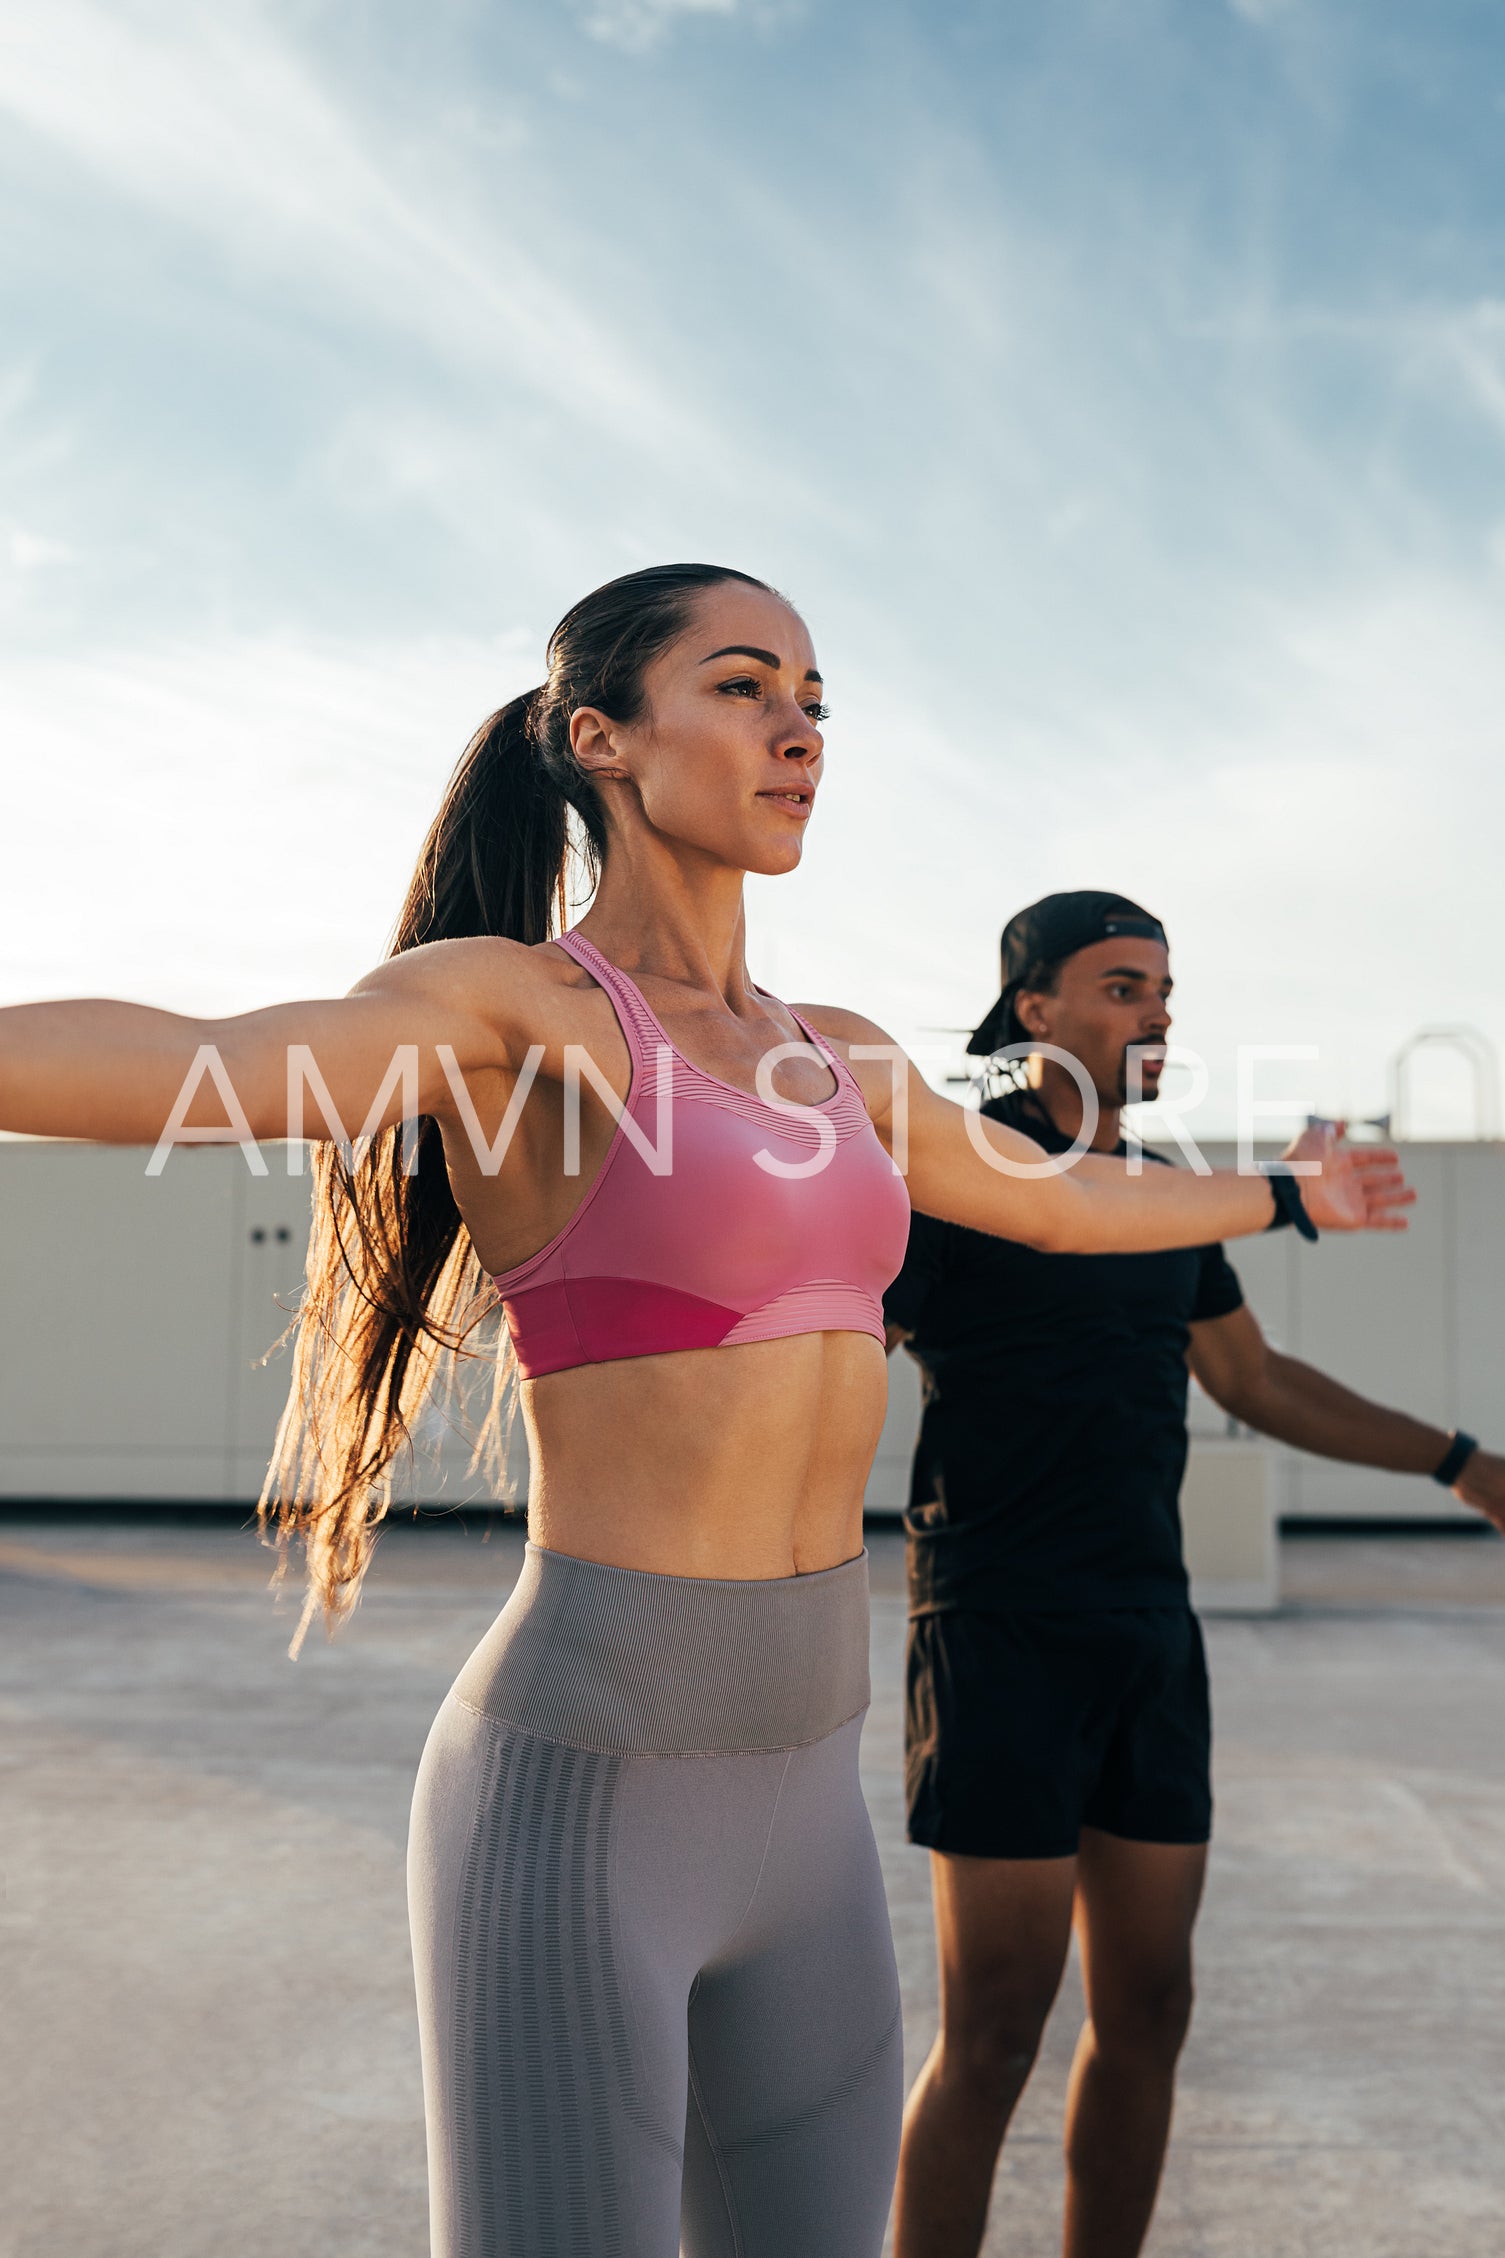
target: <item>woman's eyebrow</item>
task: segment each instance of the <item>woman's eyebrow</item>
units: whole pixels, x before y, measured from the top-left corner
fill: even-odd
[[[726,646],[708,655],[699,663],[706,664],[715,659],[733,655],[747,657],[776,671],[781,670],[782,662],[776,653],[751,646]],[[822,682],[823,678],[817,669],[811,668],[805,674],[805,681]]]

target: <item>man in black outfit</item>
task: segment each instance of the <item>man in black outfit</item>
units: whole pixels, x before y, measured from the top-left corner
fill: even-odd
[[[1192,1993],[1192,1941],[1211,1823],[1207,1670],[1182,1558],[1178,1496],[1185,1465],[1187,1369],[1239,1421],[1292,1445],[1356,1463],[1437,1476],[1463,1502],[1505,1526],[1505,1458],[1367,1400],[1266,1343],[1220,1246],[1155,1254],[1052,1256],[917,1214],[903,1271],[885,1301],[890,1346],[907,1341],[925,1371],[927,1396],[907,1518],[911,1601],[906,1757],[911,1839],[930,1847],[942,1980],[942,2030],[908,2100],[897,2197],[896,2258],[977,2258],[1002,2136],[1029,2074],[1077,1924],[1088,2009],[1072,2072],[1067,2110],[1065,2258],[1138,2258],[1155,2204]],[[1161,925],[1123,896],[1083,891],[1047,897],[1012,920],[1002,936],[1003,991],[968,1050],[1047,1044],[1077,1060],[1099,1101],[1092,1151],[1122,1154],[1120,1117],[1136,1049],[1145,1099],[1158,1090],[1172,983]],[[983,1109],[1061,1154],[1084,1127],[1084,1094],[1065,1064],[1035,1052],[1016,1087]]]

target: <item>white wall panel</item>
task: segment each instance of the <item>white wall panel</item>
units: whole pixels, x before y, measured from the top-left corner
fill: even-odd
[[[1505,1436],[1505,1168],[1499,1146],[1463,1145],[1452,1148],[1455,1188],[1453,1220],[1455,1270],[1453,1348],[1456,1375],[1451,1421],[1499,1443]]]
[[[1457,1421],[1456,1150],[1442,1145],[1411,1146],[1405,1162],[1419,1196],[1406,1234],[1325,1238],[1317,1247],[1303,1247],[1293,1350],[1358,1391],[1449,1428]],[[1428,1479],[1384,1473],[1300,1454],[1291,1454],[1289,1503],[1292,1513],[1314,1517],[1450,1517],[1460,1510],[1450,1495]],[[1480,1193],[1505,1191],[1497,1155],[1492,1177],[1479,1179]],[[1496,1334],[1505,1314],[1497,1299]]]
[[[291,1366],[290,1343],[276,1347],[297,1307],[302,1287],[311,1213],[311,1176],[288,1174],[287,1145],[266,1145],[269,1174],[254,1178],[236,1153],[231,1178],[231,1274],[234,1323],[232,1365],[228,1378],[230,1443],[238,1462],[243,1453],[262,1461],[251,1491],[257,1492],[287,1393]]]
[[[222,1151],[180,1149],[157,1180],[145,1177],[147,1151],[46,1142],[0,1141],[0,1484],[5,1494],[220,1496],[225,1493],[231,1326],[231,1181]]]
[[[1505,1338],[1505,1145],[1424,1143],[1406,1148],[1405,1167],[1420,1196],[1406,1233],[1324,1237],[1315,1247],[1290,1230],[1236,1241],[1228,1250],[1256,1315],[1274,1344],[1317,1365],[1359,1392],[1449,1427],[1460,1422],[1488,1430],[1486,1411],[1467,1408],[1486,1395],[1473,1378]],[[1453,1498],[1426,1478],[1394,1475],[1292,1452],[1285,1454],[1283,1513],[1314,1518],[1451,1518],[1461,1511]],[[1193,1433],[1217,1433],[1221,1417],[1204,1399],[1193,1410]],[[1207,1157],[1216,1167],[1235,1165],[1234,1146],[1208,1144]],[[1459,1346],[1465,1331],[1471,1335],[1473,1364],[1466,1373]],[[1469,1267],[1459,1260],[1464,1241],[1480,1249]],[[1489,1431],[1505,1436],[1505,1417]]]

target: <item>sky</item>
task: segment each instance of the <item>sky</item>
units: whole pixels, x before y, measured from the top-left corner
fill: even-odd
[[[828,778],[800,873],[750,885],[751,970],[790,998],[859,1007],[923,1053],[934,1075],[996,991],[997,930],[1012,911],[1054,887],[1107,886],[1146,903],[1171,932],[1179,1037],[1209,1061],[1208,1132],[1231,1117],[1238,1044],[1317,1046],[1259,1086],[1325,1113],[1379,1112],[1395,1050],[1420,1027],[1465,1022],[1505,1049],[1499,902],[1505,780],[1505,14],[1485,0],[649,0],[371,0],[358,11],[317,0],[0,0],[0,1000],[102,992],[210,1014],[345,988],[379,956],[445,775],[478,720],[539,676],[549,626],[585,588],[646,562],[707,557],[769,578],[805,613],[829,687]],[[1463,1065],[1435,1049],[1416,1075],[1412,1127],[1466,1132],[1474,1105]]]

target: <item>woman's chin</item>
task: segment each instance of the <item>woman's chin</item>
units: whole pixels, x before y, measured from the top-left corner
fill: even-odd
[[[803,836],[795,836],[774,846],[765,842],[749,852],[749,857],[743,866],[750,875],[774,876],[787,874],[797,868],[802,858]]]
[[[769,876],[783,875],[796,869],[802,859],[808,815],[797,821],[780,812],[768,823],[747,828],[742,839],[744,869],[750,874]]]

